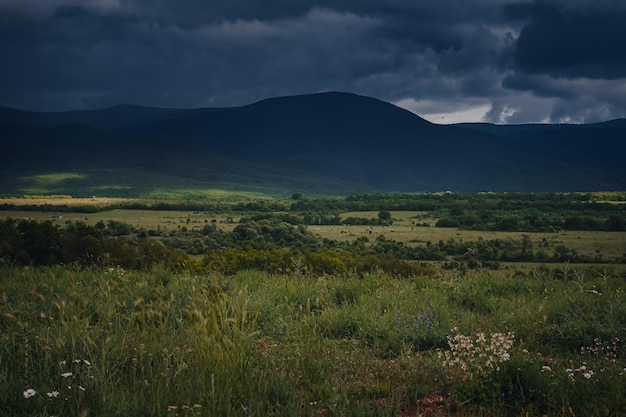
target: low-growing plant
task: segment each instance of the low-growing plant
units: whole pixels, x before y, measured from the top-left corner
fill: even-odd
[[[500,370],[500,363],[510,360],[511,356],[509,352],[514,343],[515,337],[514,333],[510,332],[506,333],[491,333],[487,335],[484,333],[478,333],[474,336],[468,336],[458,333],[458,328],[453,328],[451,331],[453,335],[448,336],[449,351],[440,352],[440,356],[443,360],[442,365],[451,369],[451,377],[455,379],[459,379],[463,381],[470,380],[478,380]]]

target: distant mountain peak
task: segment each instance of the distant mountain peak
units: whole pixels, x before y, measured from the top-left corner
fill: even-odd
[[[378,120],[404,124],[409,123],[415,125],[420,124],[424,127],[436,125],[407,110],[385,101],[372,97],[349,92],[330,91],[316,93],[268,98],[246,106],[244,108],[274,109],[278,111],[288,111],[294,114],[315,113],[326,120],[335,119],[339,117],[349,117],[351,121],[357,122],[359,116],[363,124],[374,123]]]

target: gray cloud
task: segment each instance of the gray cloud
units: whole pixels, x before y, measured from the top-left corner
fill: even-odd
[[[330,0],[314,1],[270,0],[261,3],[255,0],[45,0],[0,0],[0,50],[4,64],[0,68],[0,104],[36,110],[57,110],[104,107],[124,103],[176,107],[227,106],[247,104],[267,97],[334,90],[350,91],[398,103],[414,111],[436,115],[449,122],[460,116],[502,123],[545,121],[596,121],[625,116],[626,49],[617,46],[626,38],[626,7],[618,0],[567,0],[515,2],[508,0],[469,0],[461,3],[451,0]]]
[[[626,38],[626,10],[617,9],[605,10],[591,7],[584,9],[551,6],[537,9],[530,12],[530,21],[523,29],[517,41],[515,52],[515,64],[521,71],[529,73],[545,73],[559,77],[580,77],[613,79],[626,77],[626,50],[623,43]]]
[[[571,122],[581,122],[586,123],[597,122],[613,118],[617,115],[624,118],[626,105],[626,81],[619,79],[610,80],[578,78],[580,79],[554,78],[548,75],[537,75],[515,74],[505,78],[503,83],[505,87],[525,93],[525,95],[532,94],[535,99],[543,99],[546,103],[551,103],[551,107],[546,110],[550,117],[545,120],[558,123]]]

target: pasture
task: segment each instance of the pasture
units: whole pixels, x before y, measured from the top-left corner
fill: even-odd
[[[605,259],[626,259],[626,231],[619,232],[576,230],[566,230],[550,232],[520,232],[485,230],[471,230],[455,227],[434,227],[439,219],[436,212],[422,211],[395,210],[390,212],[392,221],[391,225],[310,224],[305,227],[317,238],[346,242],[353,242],[362,237],[372,242],[381,237],[413,247],[441,242],[473,242],[489,240],[519,239],[523,235],[528,236],[535,248],[544,248],[548,252],[560,245],[571,249],[583,256],[591,258],[601,256]],[[186,230],[185,239],[193,239],[199,230],[209,224],[214,224],[219,231],[230,233],[242,218],[256,213],[247,211],[220,210],[215,212],[200,210],[175,210],[111,208],[139,204],[147,207],[164,202],[183,202],[187,200],[111,198],[100,197],[86,198],[73,198],[66,196],[0,199],[0,204],[11,208],[0,211],[0,218],[31,219],[38,221],[50,221],[62,227],[68,222],[82,222],[92,227],[99,222],[115,221],[127,224],[138,230],[157,230],[164,235]],[[211,197],[208,201],[221,203],[229,207],[251,201],[251,194],[206,191],[202,196]],[[341,211],[338,216],[343,220],[353,217],[376,219],[379,211]],[[626,270],[626,263],[612,262],[611,268],[620,271]],[[93,209],[89,212],[72,212],[71,207],[85,207]],[[529,262],[518,265],[528,270]],[[513,268],[517,263],[509,262],[506,267]],[[20,210],[21,206],[30,206],[28,210]]]
[[[0,212],[1,218],[12,218],[16,219],[29,218],[38,221],[51,221],[61,226],[66,222],[82,222],[92,226],[101,221],[106,222],[110,220],[126,223],[137,229],[155,230],[160,229],[165,231],[178,229],[184,225],[190,230],[198,229],[215,219],[226,229],[231,229],[234,225],[227,220],[227,216],[223,214],[212,214],[193,211],[114,209],[91,213],[81,213],[57,211],[29,211],[11,210]]]

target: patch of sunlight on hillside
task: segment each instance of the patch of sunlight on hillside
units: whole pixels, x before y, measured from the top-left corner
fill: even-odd
[[[26,195],[39,195],[60,194],[73,194],[73,191],[68,188],[68,181],[71,185],[72,181],[85,180],[88,176],[80,173],[65,172],[61,173],[53,173],[19,177],[18,181],[20,184],[20,192]]]
[[[122,190],[129,190],[133,188],[129,185],[101,185],[103,186],[99,186],[93,187],[93,190],[98,191]]]
[[[21,178],[21,180],[26,181],[32,184],[36,187],[37,186],[45,187],[46,186],[56,185],[65,181],[72,180],[80,180],[85,179],[88,175],[77,173],[52,173],[50,174],[45,174],[30,176],[26,176]]]

